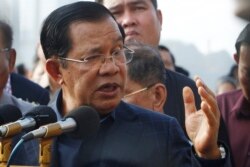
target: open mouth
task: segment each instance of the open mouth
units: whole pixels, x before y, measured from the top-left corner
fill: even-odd
[[[101,86],[98,90],[100,92],[104,93],[108,93],[112,94],[116,92],[118,90],[119,86],[118,84],[112,83],[113,84],[109,83],[107,84],[105,84]]]

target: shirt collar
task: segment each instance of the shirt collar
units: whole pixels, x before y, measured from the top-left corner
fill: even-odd
[[[233,112],[235,112],[238,118],[248,118],[249,120],[250,116],[250,104],[248,100],[244,97],[243,92],[239,97],[232,109]]]
[[[60,120],[62,117],[61,109],[62,103],[62,91],[61,89],[57,91],[52,99],[50,103],[57,111],[56,114],[57,112],[57,118]],[[112,118],[112,120],[115,120],[116,114],[117,109],[114,110],[106,116],[100,119],[102,120],[99,121],[103,122],[108,118]]]

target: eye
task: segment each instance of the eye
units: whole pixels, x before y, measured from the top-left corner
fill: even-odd
[[[121,10],[117,10],[119,9],[115,10],[111,10],[111,12],[114,16],[116,18],[122,15],[123,11]]]
[[[143,11],[147,8],[143,5],[136,5],[138,6],[134,6],[133,10],[136,11]]]
[[[112,54],[112,56],[116,56],[114,57],[122,55],[123,53],[122,54],[123,50],[124,49],[118,48],[120,49],[116,49]]]
[[[82,60],[87,62],[91,61],[95,61],[99,59],[100,59],[101,55],[93,55],[86,57]]]
[[[144,10],[144,7],[137,7],[134,9],[139,10]]]

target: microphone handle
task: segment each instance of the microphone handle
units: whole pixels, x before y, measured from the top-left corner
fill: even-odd
[[[28,128],[33,127],[36,125],[36,121],[33,118],[29,117],[28,118],[24,118],[19,120],[15,122],[13,122],[0,126],[0,137],[11,137],[19,133],[24,129]]]
[[[40,150],[39,161],[40,167],[50,167],[51,159],[52,155],[51,151],[52,151],[51,147],[52,148],[53,139],[51,138],[43,138],[40,140],[40,144],[39,146]]]
[[[10,155],[11,151],[12,138],[1,138],[0,141],[0,152],[1,150],[0,155],[0,167],[6,166]]]
[[[22,131],[22,127],[21,126],[19,123],[11,123],[4,125],[0,127],[0,137],[11,137],[21,132]]]
[[[31,140],[35,138],[47,138],[61,135],[63,133],[70,132],[74,131],[77,127],[77,125],[76,121],[72,118],[66,118],[65,120],[59,121],[55,123],[51,123],[47,125],[41,127],[28,133],[22,137],[24,141],[26,141]]]
[[[52,123],[42,127],[40,128],[44,128],[46,129],[46,133],[42,136],[38,136],[40,137],[47,138],[62,135],[60,134],[65,133],[73,131],[77,128],[77,125],[74,119],[72,118],[66,118],[65,120],[59,121],[56,123]]]

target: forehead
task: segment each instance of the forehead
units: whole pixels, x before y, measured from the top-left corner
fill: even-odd
[[[242,44],[240,48],[239,64],[240,68],[241,66],[250,67],[250,44]]]
[[[151,1],[152,0],[103,0],[103,5],[109,9],[115,8],[117,7],[126,6],[126,5],[130,6],[138,4],[149,4],[153,5]]]
[[[243,43],[240,48],[240,58],[243,54],[246,58],[247,56],[250,60],[250,44],[246,43]]]
[[[70,25],[69,32],[73,45],[81,44],[98,45],[103,45],[104,42],[110,41],[114,43],[117,42],[121,42],[122,40],[122,36],[119,29],[117,24],[113,18],[109,17],[102,20],[93,22],[81,21],[83,22],[75,22]]]

